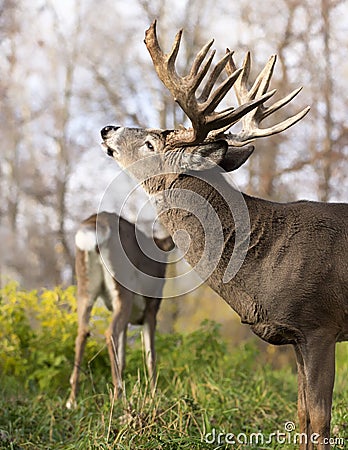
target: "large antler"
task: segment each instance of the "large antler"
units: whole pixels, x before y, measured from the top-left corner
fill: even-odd
[[[240,133],[236,134],[229,133],[223,136],[228,139],[229,144],[239,146],[247,144],[256,138],[270,136],[282,132],[296,123],[304,117],[308,112],[311,107],[307,107],[295,115],[269,128],[259,128],[260,123],[267,117],[281,108],[288,103],[300,92],[302,88],[298,88],[272,105],[267,107],[262,103],[256,108],[246,114],[242,119],[242,129]],[[244,104],[256,99],[263,97],[269,86],[277,56],[272,56],[258,76],[250,89],[248,85],[251,63],[250,52],[248,52],[245,57],[240,77],[236,81],[234,87],[237,99],[239,104]],[[235,72],[236,68],[231,52],[227,50],[226,54],[230,55],[226,70],[228,75]],[[215,135],[222,133],[228,129],[226,128],[215,131]]]
[[[176,73],[175,62],[179,49],[182,33],[181,29],[177,34],[172,48],[169,54],[164,54],[159,45],[156,33],[156,22],[155,20],[146,32],[145,43],[153,61],[157,73],[159,77],[191,121],[193,129],[189,132],[175,134],[179,144],[189,144],[201,142],[214,130],[227,129],[252,110],[263,103],[273,95],[275,90],[242,103],[237,109],[231,107],[219,112],[214,111],[237,80],[243,69],[230,71],[228,78],[216,87],[213,91],[216,81],[231,59],[232,53],[228,52],[214,67],[205,85],[199,98],[196,98],[196,92],[210,67],[216,51],[212,51],[207,60],[203,63],[213,43],[213,40],[206,44],[197,55],[188,75],[181,77]]]
[[[276,134],[288,128],[304,117],[311,108],[308,107],[280,123],[268,128],[262,129],[258,127],[261,121],[288,103],[300,92],[301,88],[294,91],[268,108],[264,104],[276,91],[267,92],[275,63],[276,57],[272,56],[249,90],[248,87],[248,80],[250,72],[250,55],[248,51],[241,69],[237,69],[233,60],[233,53],[228,50],[225,56],[215,65],[198,98],[196,96],[196,92],[211,66],[215,51],[212,51],[205,62],[204,61],[213,43],[213,40],[204,46],[197,55],[188,74],[182,77],[177,74],[175,64],[179,49],[182,35],[182,29],[177,33],[171,51],[167,54],[163,53],[158,42],[156,31],[156,21],[154,21],[146,32],[145,37],[145,43],[153,61],[155,69],[159,77],[191,121],[193,129],[175,133],[174,143],[187,145],[202,142],[207,138],[211,139],[222,137],[228,141],[230,145],[241,146],[248,144],[256,138]],[[239,106],[235,109],[231,107],[219,112],[214,111],[230,90],[234,86]],[[241,132],[237,134],[224,134],[231,126],[241,120],[243,126]],[[228,78],[222,82],[213,90],[218,79],[225,68]]]

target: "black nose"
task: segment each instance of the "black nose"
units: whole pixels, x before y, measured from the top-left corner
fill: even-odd
[[[112,125],[109,125],[105,127],[100,131],[102,132],[100,132],[103,139],[107,138],[108,133],[111,131],[115,131],[119,128],[121,127],[117,127]]]

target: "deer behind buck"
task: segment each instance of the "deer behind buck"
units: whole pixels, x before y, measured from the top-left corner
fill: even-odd
[[[180,44],[181,30],[177,35],[171,51],[165,55],[158,44],[155,21],[146,32],[145,42],[159,77],[192,122],[191,129],[165,130],[141,129],[107,126],[101,132],[105,152],[142,183],[144,188],[155,200],[163,223],[173,237],[177,245],[185,251],[185,258],[220,296],[230,305],[261,339],[274,345],[292,344],[295,350],[298,372],[298,412],[301,432],[307,437],[301,441],[301,449],[314,449],[313,436],[318,435],[317,442],[322,449],[329,449],[331,411],[335,369],[335,342],[348,340],[348,205],[302,201],[282,204],[255,198],[239,192],[227,183],[221,173],[235,170],[246,161],[255,149],[250,144],[254,139],[279,133],[303,118],[309,108],[269,128],[259,128],[260,122],[292,100],[299,91],[297,90],[270,106],[264,104],[275,92],[268,89],[276,57],[270,59],[251,87],[248,81],[250,69],[250,54],[246,56],[242,68],[237,70],[230,51],[210,70],[214,52],[206,58],[213,41],[209,43],[197,54],[189,74],[182,77],[177,74],[175,64]],[[218,105],[234,85],[239,107],[216,111]],[[241,239],[237,224],[244,205],[248,211]],[[232,125],[241,120],[242,130],[236,134],[226,132]],[[207,74],[207,80],[197,96],[196,91]],[[231,260],[237,269],[230,275]],[[225,70],[228,78],[219,82]],[[217,263],[212,267],[210,263],[213,258]],[[220,233],[215,224],[220,223]]]
[[[143,325],[144,341],[149,378],[152,389],[154,389],[156,379],[155,360],[155,338],[156,316],[160,306],[163,287],[165,281],[166,255],[161,253],[173,249],[174,244],[170,236],[162,239],[154,238],[155,243],[158,248],[154,247],[152,239],[139,230],[136,230],[135,225],[113,213],[103,212],[88,218],[81,223],[75,237],[76,247],[76,259],[78,330],[75,346],[75,358],[73,371],[70,379],[71,391],[67,404],[68,409],[76,405],[80,367],[87,338],[89,334],[88,325],[94,303],[98,297],[102,298],[106,306],[112,313],[111,323],[106,333],[106,338],[111,366],[112,378],[117,396],[122,390],[122,375],[125,364],[126,337],[128,324]]]

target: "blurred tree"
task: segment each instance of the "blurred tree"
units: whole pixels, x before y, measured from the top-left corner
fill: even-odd
[[[188,122],[156,76],[143,42],[144,31],[154,18],[158,19],[159,36],[164,49],[168,51],[178,28],[185,28],[179,59],[180,71],[185,72],[198,49],[212,37],[216,38],[217,57],[222,56],[225,46],[236,50],[235,60],[239,65],[247,48],[253,55],[253,74],[259,72],[270,54],[278,53],[278,60],[272,84],[278,91],[278,98],[301,85],[305,87],[297,101],[289,106],[292,112],[309,103],[312,111],[300,125],[281,135],[255,143],[256,151],[248,164],[234,176],[241,187],[251,193],[276,200],[294,200],[299,197],[347,201],[348,123],[346,88],[348,73],[346,34],[347,2],[338,0],[289,0],[254,2],[243,0],[234,3],[216,0],[213,5],[206,0],[182,0],[174,4],[168,0],[136,0],[122,1],[104,0],[97,4],[91,0],[63,2],[56,0],[1,0],[0,5],[0,90],[2,97],[0,128],[2,143],[0,171],[0,238],[2,242],[0,273],[14,276],[26,287],[50,286],[61,283],[70,283],[73,275],[73,236],[77,222],[96,211],[107,186],[117,172],[117,166],[104,156],[99,145],[99,130],[108,123],[167,128]],[[211,301],[212,294],[206,287],[184,298],[166,302],[170,307],[165,320],[168,329],[197,325],[204,316],[224,318],[223,302]],[[127,211],[134,218],[144,201],[139,194]],[[110,197],[130,188],[119,184]],[[226,317],[226,329],[231,327]]]

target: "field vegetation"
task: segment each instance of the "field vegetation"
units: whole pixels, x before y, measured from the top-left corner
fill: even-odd
[[[69,411],[65,408],[73,359],[74,338],[76,334],[75,287],[38,292],[21,291],[13,282],[0,291],[0,448],[17,450],[82,449],[162,450],[181,449],[293,449],[297,447],[293,442],[298,426],[296,415],[296,375],[290,365],[275,369],[266,363],[259,348],[252,340],[231,348],[220,333],[219,324],[207,321],[203,322],[198,330],[188,333],[157,334],[158,369],[157,392],[154,398],[150,393],[143,356],[140,329],[130,331],[125,378],[125,395],[123,399],[114,401],[108,359],[102,333],[105,328],[106,311],[96,307],[92,327],[92,335],[87,345],[77,409]],[[333,437],[337,438],[333,449],[348,449],[348,388],[348,344],[338,344],[337,349],[337,371],[333,412]]]

